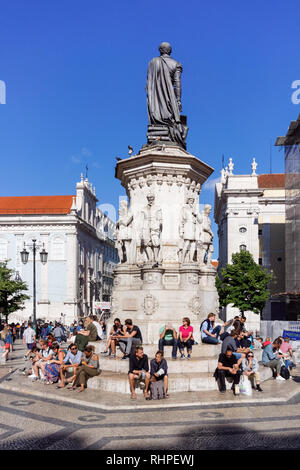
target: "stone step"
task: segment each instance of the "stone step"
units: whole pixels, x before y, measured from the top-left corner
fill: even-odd
[[[201,357],[203,358],[196,357],[198,358],[192,358],[191,360],[185,359],[184,360],[177,358],[177,360],[167,359],[169,373],[178,373],[178,374],[202,372],[212,372],[215,370],[217,362],[217,358],[209,358]],[[102,356],[100,358],[100,365],[101,369],[105,371],[109,371],[119,373],[127,373],[129,365],[129,360],[123,360],[119,358],[113,358]]]
[[[217,345],[210,345],[200,343],[202,344],[193,345],[192,352],[192,358],[199,357],[197,358],[204,357],[216,357],[220,353],[221,349],[221,343]],[[150,359],[154,357],[158,349],[158,344],[143,344],[144,351]],[[98,354],[105,350],[106,342],[102,341],[98,341],[96,342],[92,342],[88,343],[95,346],[95,352]],[[167,358],[171,358],[172,354],[172,346],[164,346],[164,356]],[[117,346],[117,356],[122,357],[122,353]],[[177,356],[179,359],[180,355],[178,350]],[[186,354],[186,348],[185,350],[185,356]]]
[[[174,374],[170,372],[169,377],[169,391],[174,393],[190,391],[198,391],[217,390],[217,384],[213,376],[212,372],[199,372],[197,373]],[[101,390],[107,392],[130,393],[128,374],[105,371],[103,371],[99,376],[89,379],[88,384],[88,388]],[[272,373],[270,368],[269,368],[260,367],[261,380],[263,381],[272,378]],[[143,392],[138,387],[136,390],[139,394]]]

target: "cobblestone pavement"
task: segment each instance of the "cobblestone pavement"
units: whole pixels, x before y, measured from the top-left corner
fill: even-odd
[[[127,397],[106,397],[112,405],[109,409],[99,402],[95,401],[95,391],[87,391],[74,397],[74,392],[52,390],[51,397],[46,394],[45,388],[50,388],[37,383],[33,384],[17,372],[18,367],[24,365],[22,358],[24,353],[21,346],[17,346],[9,365],[0,367],[0,449],[73,450],[85,449],[106,450],[209,450],[220,449],[224,450],[283,449],[300,449],[300,394],[298,390],[300,379],[300,373],[291,381],[276,383],[272,380],[264,382],[264,394],[256,394],[255,400],[245,401],[239,397],[233,397],[229,391],[226,401],[220,402],[218,392],[210,394],[211,400],[199,405],[200,392],[185,394],[190,399],[185,408],[182,404],[163,400],[163,407],[158,409],[158,402],[147,407],[141,396],[138,401],[145,407],[141,410],[132,405]],[[129,405],[125,409],[118,409],[118,403]],[[198,401],[193,404],[193,400],[197,395]],[[68,396],[72,396],[72,403],[68,400]]]

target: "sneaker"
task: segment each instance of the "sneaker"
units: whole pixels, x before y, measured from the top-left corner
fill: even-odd
[[[116,354],[111,354],[111,357],[114,358],[116,357]]]
[[[262,392],[263,392],[263,391],[260,386],[261,385],[257,385],[256,388],[257,391]]]
[[[240,394],[240,392],[239,385],[235,385],[234,390],[234,395],[236,395],[236,396]]]
[[[226,389],[224,389],[220,390],[220,392],[221,394],[225,394],[226,393]]]
[[[122,360],[125,360],[129,358],[129,355],[124,355],[122,358]]]
[[[46,383],[46,378],[42,378],[41,381],[41,383],[44,383],[42,384]]]
[[[33,378],[37,376],[33,373],[31,374],[30,375],[29,373],[28,378]]]
[[[283,377],[279,376],[278,377],[277,375],[276,380],[281,381],[285,381],[285,379]]]
[[[185,359],[185,355],[183,354],[182,353],[180,359]]]
[[[191,359],[191,357],[189,353],[187,356],[187,359]]]
[[[107,350],[106,352],[104,351],[100,353],[103,355],[108,356],[109,354],[109,353]]]
[[[39,379],[39,378],[35,376],[32,378],[32,382],[38,381]]]

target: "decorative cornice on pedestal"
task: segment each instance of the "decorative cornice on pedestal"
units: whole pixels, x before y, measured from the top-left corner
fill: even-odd
[[[132,187],[137,183],[141,188],[147,183],[147,179],[153,184],[155,178],[158,185],[162,184],[163,180],[167,185],[180,184],[184,183],[190,188],[199,191],[201,186],[215,170],[194,156],[183,150],[176,147],[166,148],[164,152],[160,151],[156,147],[143,151],[135,157],[122,160],[117,163],[115,173],[115,177],[122,181],[122,185],[126,188],[132,183],[131,189],[136,189]],[[171,151],[168,154],[167,150]],[[185,179],[182,178],[185,174]]]

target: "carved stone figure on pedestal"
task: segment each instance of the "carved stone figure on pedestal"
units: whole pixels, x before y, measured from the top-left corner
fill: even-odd
[[[180,116],[182,108],[181,101],[181,81],[182,65],[174,59],[170,57],[172,50],[171,46],[168,42],[164,42],[159,45],[160,57],[156,57],[151,60],[148,67],[146,91],[147,91],[147,99],[149,123],[148,130],[148,143],[159,141],[168,141],[175,142],[185,148],[186,146],[185,141],[188,130],[186,123],[186,116]]]
[[[207,204],[204,208],[202,212],[202,230],[201,234],[199,252],[200,264],[205,264],[209,266],[211,262],[213,250],[213,233],[211,229],[211,221],[209,216],[211,211],[211,205]]]
[[[133,217],[132,213],[128,209],[128,204],[126,200],[121,200],[119,208],[119,219],[116,225],[116,245],[118,252],[119,258],[121,263],[127,262],[131,264],[135,263],[135,256],[136,244],[133,238],[132,227]]]
[[[183,241],[183,246],[180,260],[182,263],[186,262],[193,262],[196,249],[196,223],[202,223],[202,219],[199,213],[197,213],[194,207],[194,197],[188,196],[187,200],[187,204],[181,209],[180,224],[179,232],[180,236]]]
[[[157,263],[160,262],[161,237],[162,227],[162,211],[160,207],[154,204],[155,200],[155,197],[153,193],[149,193],[147,196],[148,203],[146,207],[142,210],[141,215],[141,221],[142,225],[141,232],[141,249],[146,252],[147,259],[148,261]]]

